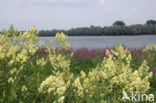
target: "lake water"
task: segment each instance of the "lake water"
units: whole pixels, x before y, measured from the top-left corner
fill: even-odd
[[[68,36],[68,39],[67,39],[72,48],[78,49],[76,48],[82,48],[86,47],[91,49],[92,48],[99,48],[112,47],[118,44],[123,44],[127,47],[131,47],[129,48],[136,47],[141,47],[145,46],[149,44],[156,43],[156,35],[148,35],[143,36]],[[54,40],[54,37],[39,37],[39,40],[41,40],[45,41],[46,45],[48,43],[50,39]]]

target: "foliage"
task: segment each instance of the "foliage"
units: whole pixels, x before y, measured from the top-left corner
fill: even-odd
[[[122,21],[115,21],[113,24],[113,26],[125,26],[125,23]]]
[[[101,57],[97,63],[93,62],[95,58],[102,54],[97,50],[91,52],[94,54],[86,54],[88,57],[85,62],[86,66],[91,64],[88,68],[80,69],[76,71],[77,66],[83,67],[80,58],[70,50],[70,46],[67,41],[67,36],[63,33],[57,33],[55,41],[57,45],[57,49],[52,45],[52,41],[47,45],[43,49],[44,41],[38,41],[38,31],[35,26],[32,26],[29,31],[21,33],[15,35],[14,29],[10,28],[9,31],[5,30],[1,33],[0,38],[0,103],[39,103],[79,103],[104,103],[127,102],[122,100],[122,92],[124,89],[128,93],[131,91],[142,93],[147,93],[150,89],[150,80],[152,75],[151,68],[149,68],[148,64],[145,60],[141,63],[135,67],[132,58],[130,50],[127,49],[120,45],[112,49],[106,49],[104,57]],[[145,49],[145,51],[154,51],[149,49]],[[9,37],[10,34],[15,36]],[[39,52],[42,55],[38,55]],[[83,69],[88,69],[86,71]],[[10,29],[13,30],[10,32]],[[79,58],[79,61],[76,59]],[[89,51],[85,53],[89,53]],[[78,62],[78,64],[75,63]]]
[[[154,25],[154,21],[150,21],[150,20],[145,24],[138,24],[126,26],[123,21],[116,21],[114,24],[114,26],[105,26],[103,27],[99,26],[95,26],[91,25],[90,27],[84,27],[74,28],[67,30],[59,30],[55,29],[51,30],[45,30],[47,31],[42,30],[40,31],[39,36],[56,36],[54,35],[58,32],[63,32],[69,35],[70,36],[95,36],[108,35],[106,36],[115,35],[143,35],[156,34],[156,25]],[[148,25],[151,24],[153,25]]]
[[[156,21],[154,20],[148,20],[147,19],[146,24],[151,25],[156,25]]]

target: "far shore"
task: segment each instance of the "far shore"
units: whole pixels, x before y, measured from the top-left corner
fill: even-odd
[[[83,37],[92,36],[156,36],[156,34],[147,34],[133,35],[70,35],[66,34],[70,37],[78,37],[85,36]],[[55,37],[55,35],[50,36],[52,35],[46,35],[42,36],[44,35],[39,35],[39,37]]]

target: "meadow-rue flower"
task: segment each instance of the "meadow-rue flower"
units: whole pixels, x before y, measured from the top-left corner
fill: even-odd
[[[47,78],[41,83],[39,89],[38,87],[38,92],[44,94],[45,93],[52,94],[56,96],[57,94],[57,96],[61,96],[64,95],[65,91],[66,93],[67,85],[64,80],[63,75],[64,74],[56,73],[56,75],[51,75]]]
[[[80,75],[81,73],[81,77],[85,78],[86,76],[85,72],[81,71]]]
[[[16,67],[15,69],[14,67],[10,72],[12,75],[17,71]]]
[[[65,97],[63,96],[58,99],[58,103],[64,103],[64,101]]]
[[[14,82],[13,78],[11,76],[8,80],[8,83],[13,84]]]
[[[111,91],[115,91],[119,89],[120,88],[114,88],[116,84],[117,87],[121,85],[122,83],[123,88],[124,88],[129,92],[134,90],[139,91],[145,92],[149,90],[150,86],[150,84],[148,80],[152,75],[148,72],[149,68],[147,65],[146,61],[145,60],[141,66],[140,66],[138,70],[133,71],[129,64],[131,63],[131,56],[130,52],[122,48],[124,47],[120,46],[119,45],[119,49],[117,46],[115,50],[106,50],[108,57],[104,58],[101,64],[97,65],[97,67],[91,71],[90,71],[86,77],[81,76],[81,75],[75,79],[74,84],[73,86],[77,89],[76,92],[78,96],[83,97],[86,95],[91,97],[89,98],[96,98],[96,96],[100,97],[98,96],[108,95],[104,93],[100,90],[109,91],[109,95],[114,95],[110,93],[114,93]],[[102,94],[104,95],[95,95],[97,94]],[[114,57],[111,55],[115,55]],[[126,60],[126,64],[125,61],[122,60]],[[122,55],[123,53],[124,55],[124,56]]]
[[[47,61],[43,59],[45,58],[42,58],[36,61],[37,66],[38,65],[45,66],[47,62],[45,62]]]
[[[27,87],[24,85],[23,85],[21,90],[22,92],[26,92],[27,91]]]
[[[57,91],[58,95],[63,95],[64,94],[66,90],[66,86],[62,86],[64,87],[57,88]]]

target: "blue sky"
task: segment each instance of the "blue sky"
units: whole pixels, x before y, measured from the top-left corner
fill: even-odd
[[[31,25],[36,25],[38,29],[43,29],[47,30],[56,29],[68,29],[77,27],[81,27],[93,25],[98,26],[108,26],[112,25],[113,22],[117,20],[123,20],[127,25],[136,24],[144,24],[147,20],[151,19],[155,19],[156,21],[156,12],[155,14],[156,6],[156,0],[0,0],[1,5],[0,8],[0,30],[3,28],[7,28],[12,24],[20,30],[27,30],[29,29]]]

